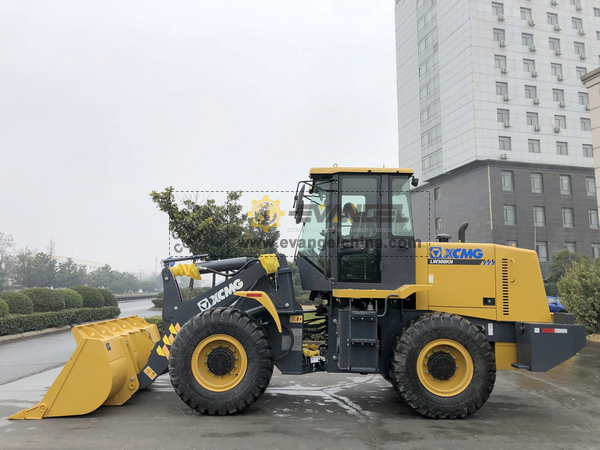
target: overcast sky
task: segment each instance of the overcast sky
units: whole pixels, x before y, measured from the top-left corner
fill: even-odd
[[[149,199],[149,192],[171,186],[179,190],[215,190],[290,191],[315,166],[396,166],[398,153],[394,15],[394,0],[305,0],[298,2],[280,0],[110,1],[47,1],[3,0],[0,5],[0,232],[12,234],[18,246],[44,250],[52,238],[57,244],[56,254],[106,263],[121,271],[154,270],[156,260],[168,256],[168,219]],[[292,194],[269,193],[270,198],[281,198],[284,211],[290,210]],[[243,196],[250,210],[252,198],[263,198],[260,193]],[[294,225],[288,218],[282,225],[284,231]]]

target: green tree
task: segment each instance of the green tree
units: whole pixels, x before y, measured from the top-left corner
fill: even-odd
[[[70,257],[65,262],[59,263],[56,276],[56,287],[61,288],[65,288],[77,285],[85,285],[88,281],[88,275],[85,266],[76,264]]]
[[[4,233],[0,233],[0,292],[2,292],[9,289],[10,285],[9,276],[9,270],[11,258],[11,249],[16,246],[13,237]]]
[[[573,263],[571,269],[558,281],[557,286],[561,297],[561,301],[569,312],[573,313],[578,322],[589,328],[593,333],[600,333],[600,258],[596,258],[593,262],[584,257],[581,261]]]
[[[575,262],[580,262],[583,260],[589,260],[587,255],[577,252],[572,252],[566,249],[564,249],[552,254],[549,266],[550,271],[548,276],[545,281],[545,286],[547,295],[558,295],[559,293],[557,286],[558,281],[565,276],[565,275],[571,268]]]
[[[53,287],[56,283],[56,261],[47,254],[42,252],[37,252],[26,248],[19,251],[15,257],[11,259],[11,277],[14,282],[26,288],[39,287]]]
[[[173,187],[168,187],[161,193],[154,191],[149,195],[160,210],[167,213],[169,218],[169,230],[176,233],[183,243],[193,255],[207,254],[209,259],[224,259],[245,256],[256,257],[264,253],[275,253],[275,243],[279,237],[279,231],[273,227],[266,232],[259,228],[252,227],[250,218],[246,215],[240,202],[242,191],[236,191],[228,192],[225,203],[219,206],[214,199],[209,199],[200,204],[192,200],[185,200],[181,208],[176,202]],[[190,278],[190,296],[193,290],[193,280]]]

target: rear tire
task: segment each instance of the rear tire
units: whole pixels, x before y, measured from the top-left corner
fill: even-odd
[[[474,413],[487,401],[493,389],[496,376],[495,358],[490,345],[484,335],[469,321],[457,315],[444,313],[435,313],[419,317],[400,336],[396,337],[392,350],[392,360],[390,376],[395,389],[405,403],[426,417],[451,419],[464,418]]]
[[[198,315],[184,325],[176,336],[171,349],[169,361],[169,371],[172,384],[180,398],[189,406],[202,414],[217,415],[235,414],[242,411],[256,401],[263,393],[269,384],[273,371],[273,356],[266,330],[256,319],[242,311],[229,308],[214,308]]]

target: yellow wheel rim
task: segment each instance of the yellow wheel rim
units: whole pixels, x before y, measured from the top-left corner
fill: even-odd
[[[417,371],[419,379],[423,386],[430,392],[441,397],[451,397],[459,394],[465,390],[469,385],[473,377],[473,362],[469,353],[462,345],[455,341],[447,339],[439,339],[431,342],[424,347],[419,354],[417,361]]]
[[[204,388],[214,392],[222,392],[230,390],[239,384],[246,373],[248,362],[246,351],[239,341],[230,336],[222,334],[217,334],[208,337],[199,343],[193,353],[191,361],[192,372],[197,382]],[[218,360],[226,362],[220,364]],[[214,368],[219,366],[219,371]],[[212,366],[213,371],[209,370]],[[229,370],[224,371],[227,367]]]

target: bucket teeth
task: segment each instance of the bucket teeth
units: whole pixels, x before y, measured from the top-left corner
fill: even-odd
[[[39,404],[10,416],[9,419],[35,419],[86,414],[95,410],[102,405],[120,405],[126,402],[139,388],[137,373],[144,368],[154,346],[160,339],[157,327],[136,316],[123,318],[77,326],[71,329],[77,343],[77,348]]]

